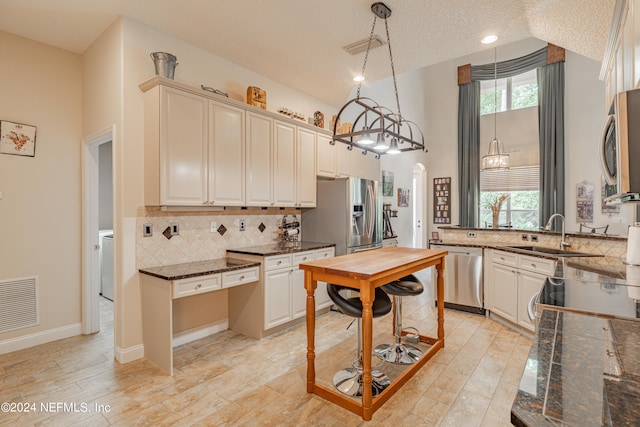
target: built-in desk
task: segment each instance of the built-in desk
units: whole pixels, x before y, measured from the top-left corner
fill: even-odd
[[[259,263],[225,258],[207,261],[179,264],[167,266],[140,269],[143,324],[143,340],[145,357],[170,375],[173,375],[173,357],[174,335],[173,327],[174,301],[183,298],[222,290],[255,283],[259,280]]]
[[[359,415],[365,420],[370,420],[373,414],[385,402],[440,349],[444,347],[444,277],[444,261],[447,251],[398,247],[389,247],[303,263],[298,267],[305,271],[304,283],[307,292],[306,307],[307,335],[307,392],[313,393],[337,404],[346,409]],[[420,342],[431,345],[417,362],[410,366],[373,400],[371,387],[372,377],[371,357],[364,357],[362,365],[363,375],[363,395],[360,403],[331,389],[316,383],[315,360],[315,292],[318,281],[336,284],[359,290],[360,299],[362,303],[362,354],[372,354],[372,307],[375,288],[434,265],[437,271],[438,330],[436,338],[419,335]]]

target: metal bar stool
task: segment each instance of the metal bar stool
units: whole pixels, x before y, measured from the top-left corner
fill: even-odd
[[[412,364],[421,357],[422,351],[416,347],[409,344],[402,344],[402,297],[419,295],[424,291],[424,287],[418,278],[413,275],[409,275],[401,279],[382,286],[381,287],[386,293],[393,296],[394,316],[394,330],[395,342],[390,344],[381,344],[375,348],[374,353],[386,361],[395,364]],[[408,329],[412,329],[418,334],[415,328],[409,327]]]
[[[355,289],[332,284],[327,284],[327,292],[339,311],[345,315],[357,318],[358,336],[358,358],[352,362],[352,367],[343,369],[337,372],[333,378],[333,384],[340,392],[348,396],[355,397],[362,396],[362,335],[361,331],[362,311],[362,301],[358,298],[345,298],[338,292],[341,290],[349,290],[357,292]],[[372,306],[373,317],[375,318],[388,314],[391,310],[392,306],[391,301],[386,293],[381,288],[375,288],[375,299]],[[376,396],[386,388],[390,383],[390,379],[383,373],[376,369],[372,369],[372,396]],[[384,363],[383,359],[380,364],[371,368],[378,368]]]

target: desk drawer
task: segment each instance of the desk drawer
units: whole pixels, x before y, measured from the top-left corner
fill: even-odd
[[[174,281],[173,290],[173,299],[218,290],[222,288],[221,277],[220,273],[214,275],[210,275],[178,280]]]
[[[284,255],[278,255],[274,256],[266,257],[264,263],[265,269],[266,271],[276,269],[288,267],[292,266],[292,258],[290,254]]]
[[[241,285],[259,280],[259,267],[254,267],[235,271],[226,272],[222,273],[222,288],[228,288]]]

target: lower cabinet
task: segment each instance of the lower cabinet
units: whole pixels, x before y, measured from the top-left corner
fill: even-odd
[[[486,308],[495,314],[522,328],[534,332],[535,326],[528,314],[528,304],[532,297],[542,288],[545,278],[554,274],[556,261],[551,259],[540,258],[506,252],[493,249],[485,282],[487,298],[485,298]]]

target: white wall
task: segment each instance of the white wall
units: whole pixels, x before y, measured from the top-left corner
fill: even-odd
[[[81,318],[80,294],[81,284],[80,253],[80,151],[82,108],[82,61],[78,55],[0,31],[0,57],[4,59],[0,71],[0,119],[37,126],[35,157],[0,154],[0,191],[3,195],[0,205],[0,280],[37,275],[39,279],[40,325],[0,334],[0,352],[3,341],[17,337],[32,336],[36,342],[41,339],[55,339],[79,333]]]
[[[98,158],[99,164],[99,230],[109,229],[113,229],[113,187],[112,183],[113,179],[112,166],[113,168],[112,155],[112,141],[99,145],[99,154]]]

